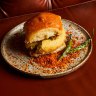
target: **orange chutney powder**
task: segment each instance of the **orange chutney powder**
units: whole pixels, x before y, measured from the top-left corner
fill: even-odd
[[[75,58],[79,56],[80,51],[77,51],[77,52],[70,54],[69,54],[61,60],[58,60],[59,56],[63,53],[61,52],[55,53],[43,55],[36,58],[34,58],[30,59],[30,63],[33,63],[34,62],[38,64],[43,67],[49,68],[53,68],[58,67],[59,68],[67,66],[65,65],[69,63],[70,65],[72,62],[72,58]]]

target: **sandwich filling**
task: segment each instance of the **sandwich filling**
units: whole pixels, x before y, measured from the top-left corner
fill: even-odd
[[[46,54],[54,52],[59,48],[63,49],[64,48],[66,47],[65,40],[66,42],[66,37],[65,30],[63,29],[58,31],[62,31],[58,33],[60,34],[57,33],[59,32],[54,32],[54,34],[43,34],[43,32],[40,33],[42,33],[42,37],[39,36],[41,35],[38,35],[31,37],[31,41],[32,40],[34,41],[28,42],[25,41],[26,48],[30,50],[30,51],[34,51],[34,53],[41,54]],[[53,32],[49,32],[47,33],[51,33]],[[36,42],[35,40],[36,38]]]

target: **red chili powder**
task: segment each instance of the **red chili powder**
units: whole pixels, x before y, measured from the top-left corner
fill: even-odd
[[[48,68],[52,68],[59,67],[59,68],[63,67],[67,64],[72,62],[72,60],[70,59],[78,57],[80,52],[78,50],[77,52],[70,54],[69,54],[61,60],[58,60],[58,58],[62,53],[63,52],[54,53],[40,56],[39,57],[30,59],[29,63],[30,61],[30,63],[34,62],[40,64],[40,66]]]

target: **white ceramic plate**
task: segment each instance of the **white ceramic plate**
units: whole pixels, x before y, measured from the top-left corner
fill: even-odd
[[[37,76],[40,76],[44,78],[49,78],[58,77],[64,75],[65,75],[74,71],[84,64],[85,62],[89,57],[92,51],[92,39],[90,45],[88,47],[85,51],[80,51],[80,53],[79,57],[78,57],[73,60],[74,62],[71,64],[67,64],[67,67],[63,68],[64,69],[56,68],[45,68],[41,66],[40,65],[33,62],[30,62],[31,58],[28,54],[27,55],[26,48],[24,46],[24,35],[25,35],[23,31],[24,22],[20,24],[8,32],[5,36],[2,42],[1,47],[1,51],[2,55],[9,65],[10,65],[18,70],[22,71],[23,72]],[[88,32],[83,28],[77,24],[71,21],[64,19],[62,19],[62,21],[63,25],[66,30],[67,31],[72,32],[73,37],[74,36],[76,36],[80,39],[78,39],[77,42],[79,41],[82,42],[81,38],[82,36],[86,39],[91,38]]]

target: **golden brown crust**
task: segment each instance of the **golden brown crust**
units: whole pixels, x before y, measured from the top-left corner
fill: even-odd
[[[42,44],[43,48],[42,46],[38,52],[37,53],[37,49],[36,52],[33,52],[33,50],[29,50],[31,51],[29,52],[31,56],[37,56],[45,54],[48,54],[59,50],[59,46],[61,51],[62,50],[61,47],[64,48],[65,46],[65,39],[63,38],[66,38],[64,29],[62,26],[62,24],[61,17],[58,15],[52,13],[46,12],[42,12],[44,13],[41,13],[37,16],[28,20],[24,25],[25,37],[25,45],[30,47],[34,46],[32,44],[35,42],[42,41]],[[55,36],[56,34],[57,38],[55,41],[55,39],[51,41],[52,40],[47,39],[50,37]],[[28,45],[31,44],[31,46]],[[63,44],[64,42],[64,46]],[[48,44],[50,45],[47,45]]]
[[[28,20],[25,24],[24,26],[26,31],[29,32],[33,32],[41,29],[50,27],[53,28],[58,28],[60,31],[62,29],[62,25],[61,18],[60,16],[52,13],[46,12],[42,12],[44,13],[41,13],[37,16]]]
[[[28,20],[24,25],[24,30],[26,34],[27,37],[31,37],[29,36],[32,35],[38,31],[39,30],[47,28],[57,28],[58,30],[62,30],[62,26],[61,17],[58,15],[52,13],[46,12],[42,12],[44,13],[41,13],[37,16]]]

